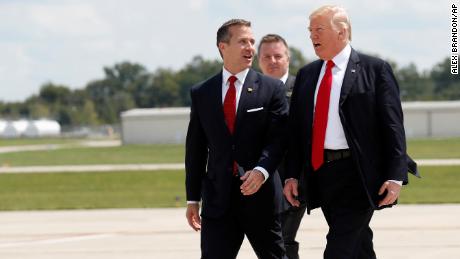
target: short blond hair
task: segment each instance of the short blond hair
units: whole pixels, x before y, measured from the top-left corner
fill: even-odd
[[[319,8],[312,12],[310,16],[309,15],[310,20],[314,17],[328,14],[332,14],[331,24],[334,29],[342,28],[345,29],[348,35],[348,40],[351,41],[352,37],[351,28],[351,24],[350,19],[347,12],[345,8],[335,5],[326,5]]]

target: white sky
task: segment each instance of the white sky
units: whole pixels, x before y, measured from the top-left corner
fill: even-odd
[[[103,77],[103,67],[124,61],[138,62],[151,71],[161,67],[179,69],[195,55],[200,55],[210,59],[219,57],[215,44],[215,35],[218,27],[229,18],[241,18],[250,20],[257,40],[266,33],[277,33],[285,37],[290,45],[300,49],[308,59],[316,59],[307,34],[308,18],[309,13],[324,4],[339,4],[347,9],[351,18],[353,34],[352,46],[356,49],[377,54],[384,58],[396,61],[401,66],[414,62],[419,69],[428,69],[450,54],[450,1],[416,0],[389,0],[381,1],[347,0],[329,2],[313,0],[245,0],[220,1],[202,0],[171,0],[163,1],[141,0],[0,0],[0,101],[21,101],[38,91],[42,84],[49,81],[75,88],[82,88],[90,81]]]

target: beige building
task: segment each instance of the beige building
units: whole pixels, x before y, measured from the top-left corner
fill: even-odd
[[[436,102],[432,102],[407,102],[402,105],[404,113],[406,136],[409,138],[419,138],[434,137],[438,138],[447,137],[460,137],[460,101],[440,101]]]
[[[180,107],[182,108],[163,108],[141,109],[132,109],[121,113],[121,126],[122,144],[180,144],[185,143],[186,132],[187,130],[190,113],[190,108]]]

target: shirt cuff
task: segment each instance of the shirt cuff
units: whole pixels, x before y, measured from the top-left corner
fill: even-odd
[[[402,186],[403,182],[404,181],[392,180],[388,180],[389,182],[393,182],[399,185],[400,186]]]
[[[264,178],[264,182],[268,179],[269,175],[267,171],[268,170],[266,170],[262,167],[258,166],[254,168],[254,170],[258,170],[259,171],[263,174]]]
[[[187,205],[190,204],[199,204],[199,201],[187,201]]]

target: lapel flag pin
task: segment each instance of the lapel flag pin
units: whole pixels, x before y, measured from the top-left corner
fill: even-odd
[[[253,88],[249,87],[248,89],[247,87],[247,92],[250,93],[253,91]]]

